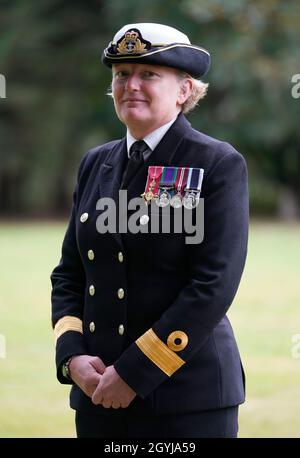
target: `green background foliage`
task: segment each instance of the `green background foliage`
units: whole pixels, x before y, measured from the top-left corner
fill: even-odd
[[[33,215],[40,216],[64,214],[68,208],[79,161],[87,149],[101,143],[124,135],[125,130],[116,117],[111,99],[104,95],[110,82],[110,71],[100,63],[100,53],[120,27],[129,22],[159,22],[174,26],[188,34],[192,42],[209,49],[212,56],[212,69],[203,79],[210,84],[208,95],[189,117],[194,127],[210,135],[232,143],[247,159],[249,170],[252,213],[282,216],[285,202],[294,208],[291,216],[299,216],[300,188],[300,131],[298,125],[300,110],[300,100],[292,97],[292,75],[300,73],[300,3],[296,0],[238,0],[193,0],[173,1],[149,0],[105,1],[45,0],[41,2],[16,0],[0,2],[0,71],[7,79],[7,99],[0,99],[0,212],[5,215]]]

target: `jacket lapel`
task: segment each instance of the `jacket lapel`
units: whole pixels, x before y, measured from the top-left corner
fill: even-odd
[[[107,197],[111,198],[115,202],[116,208],[116,217],[117,227],[118,229],[119,201],[119,190],[126,160],[127,149],[126,146],[126,138],[124,138],[114,146],[111,150],[107,157],[105,163],[101,164],[99,175],[99,192],[100,198]],[[121,237],[117,229],[117,232],[111,234],[119,244],[119,245],[123,246]]]
[[[188,130],[192,128],[190,124],[182,113],[180,113],[177,119],[167,132],[150,156],[152,162],[146,165],[163,165],[167,166],[171,165],[175,155],[180,149],[184,137],[188,134]]]

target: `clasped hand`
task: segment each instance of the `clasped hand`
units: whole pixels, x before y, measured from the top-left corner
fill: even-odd
[[[81,356],[76,356],[72,359],[69,367],[72,379],[83,391],[86,395],[90,397],[95,405],[101,405],[106,408],[124,408],[128,407],[136,395],[135,391],[118,375],[113,365],[106,367],[100,358],[86,355],[79,355]]]

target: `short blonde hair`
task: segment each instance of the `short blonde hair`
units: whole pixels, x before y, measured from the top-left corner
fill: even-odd
[[[182,80],[186,78],[190,79],[192,82],[192,90],[191,94],[187,99],[182,105],[182,112],[186,114],[196,107],[199,101],[199,100],[203,99],[207,93],[208,88],[209,84],[205,83],[200,80],[194,78],[188,74],[184,72],[180,71],[178,71],[177,75],[179,80]]]

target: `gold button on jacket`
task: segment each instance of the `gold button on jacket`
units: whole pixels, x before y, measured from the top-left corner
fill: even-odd
[[[95,255],[94,254],[93,250],[88,250],[88,256],[89,260],[92,260],[90,261],[94,260]]]
[[[92,296],[94,296],[95,292],[95,288],[94,285],[90,285],[89,290],[89,294]]]
[[[125,294],[123,289],[121,288],[119,288],[118,291],[118,297],[119,299],[123,299]]]
[[[95,330],[95,323],[94,322],[90,322],[89,327],[90,332],[93,333]]]
[[[88,213],[84,213],[80,216],[80,220],[82,223],[86,222],[89,216],[89,215]]]

